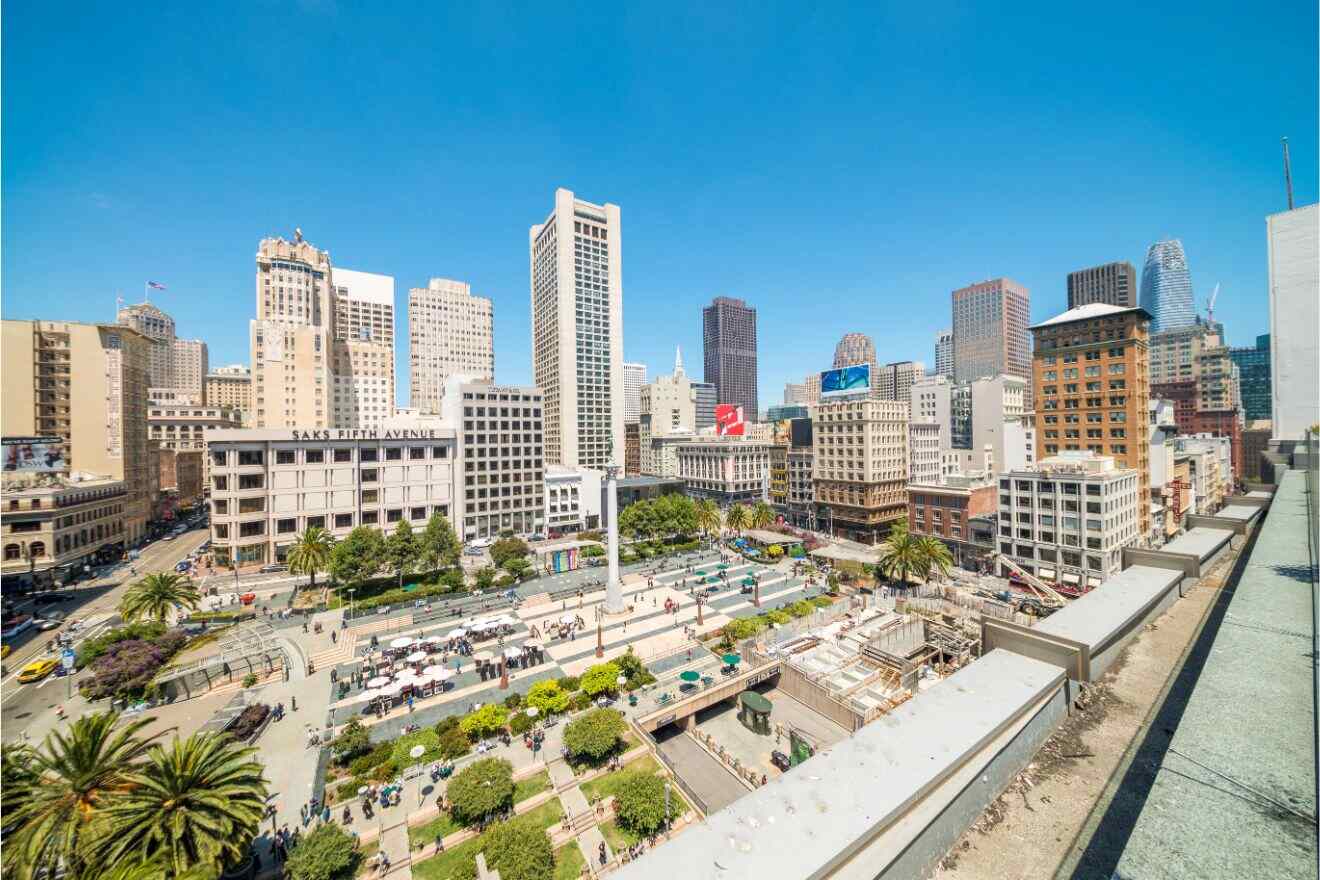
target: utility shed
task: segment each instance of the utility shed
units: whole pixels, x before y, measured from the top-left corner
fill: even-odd
[[[1167,553],[1176,553],[1194,555],[1204,564],[1229,544],[1235,533],[1230,530],[1199,527],[1191,529],[1165,545],[1160,551]]]
[[[1229,504],[1224,507],[1213,516],[1218,519],[1224,519],[1242,523],[1250,523],[1261,514],[1262,508],[1254,506]]]
[[[853,880],[926,876],[969,824],[1029,760],[1067,712],[1063,672],[1055,666],[1003,651],[994,651],[768,784],[745,796],[619,871],[626,880],[821,878]]]

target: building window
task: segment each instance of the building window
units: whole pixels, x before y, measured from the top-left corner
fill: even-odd
[[[393,509],[386,510],[386,523],[393,523],[402,520],[402,509],[397,508]]]
[[[387,447],[385,450],[385,461],[398,461],[402,459],[402,447]]]
[[[421,521],[426,519],[426,509],[423,505],[416,507],[412,507],[410,511],[410,519],[414,521]]]
[[[265,521],[260,520],[256,521],[241,523],[239,527],[239,537],[242,538],[260,536],[265,534]]]
[[[218,539],[227,539],[229,536],[229,526],[226,524],[217,524],[213,526],[215,537]]]
[[[258,497],[256,498],[244,498],[239,500],[238,505],[238,510],[239,514],[264,512],[265,508],[265,497]]]
[[[324,529],[326,525],[326,518],[322,514],[317,516],[309,516],[307,519],[307,528],[319,528]]]
[[[369,469],[363,469],[361,472],[361,479],[363,483],[372,482],[376,482],[378,479],[378,470],[374,468]]]
[[[297,521],[293,518],[279,519],[276,524],[278,534],[286,534],[296,532],[297,528]]]
[[[350,513],[340,513],[334,515],[334,524],[336,529],[352,528],[353,523],[353,515]]]
[[[324,450],[306,450],[304,454],[305,462],[309,464],[319,464],[324,462]]]
[[[378,521],[378,511],[363,511],[361,515],[361,521],[363,525],[375,525]]]
[[[239,466],[256,466],[264,464],[264,452],[261,450],[240,450],[238,454],[238,462]]]
[[[276,465],[287,465],[296,463],[296,452],[293,450],[276,450]]]
[[[226,476],[214,476],[212,481],[213,483],[213,488],[218,491],[227,491],[227,485],[228,481]]]
[[[264,487],[264,474],[250,474],[246,475],[240,475],[238,485],[239,490],[245,490],[260,489]]]
[[[333,450],[333,461],[336,463],[352,462],[352,450],[345,448],[337,448]]]
[[[433,458],[448,458],[448,447],[438,446],[433,448],[432,453]]]
[[[4,551],[4,557],[6,561],[21,559],[21,552],[20,547],[17,543],[6,545]]]
[[[359,461],[364,462],[376,462],[378,459],[378,450],[374,448],[364,448],[359,450]]]
[[[420,460],[425,458],[425,447],[409,447],[409,460]]]
[[[224,467],[226,464],[226,453],[223,451],[216,451],[212,453],[212,465],[218,467]]]

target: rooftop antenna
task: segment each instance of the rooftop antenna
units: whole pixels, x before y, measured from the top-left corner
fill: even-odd
[[[1290,169],[1290,161],[1287,137],[1283,137],[1282,141],[1284,172],[1287,195],[1288,209],[1293,211],[1294,205],[1293,192]]]

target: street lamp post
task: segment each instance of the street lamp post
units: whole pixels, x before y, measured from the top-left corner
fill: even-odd
[[[353,620],[354,604],[354,598],[355,588],[349,588],[347,592],[348,592],[350,600],[349,618]]]
[[[665,799],[665,815],[664,813],[666,827],[668,828],[670,824],[670,784],[667,780],[664,785]]]

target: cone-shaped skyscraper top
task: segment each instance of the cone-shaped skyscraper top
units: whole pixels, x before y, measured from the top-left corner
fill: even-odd
[[[1177,238],[1155,242],[1148,250],[1141,281],[1140,306],[1152,315],[1150,327],[1152,333],[1192,326],[1196,322],[1191,281],[1182,244]]]

